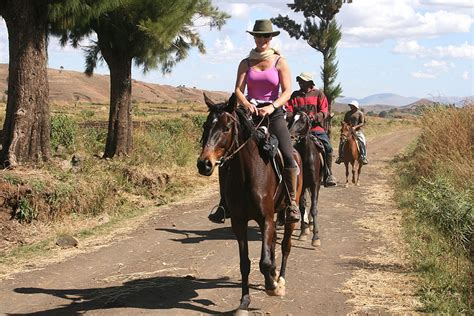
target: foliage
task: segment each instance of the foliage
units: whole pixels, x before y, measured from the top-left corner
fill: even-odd
[[[68,149],[73,148],[75,143],[77,124],[73,119],[66,115],[62,114],[58,115],[52,116],[51,123],[51,145],[54,150],[57,150],[60,145]]]
[[[421,276],[420,294],[424,301],[427,312],[455,314],[471,314],[473,309],[472,291],[474,262],[474,220],[473,199],[474,183],[473,150],[474,130],[472,123],[474,119],[474,107],[458,109],[441,106],[426,107],[421,118],[421,134],[411,153],[398,163],[399,182],[397,195],[400,205],[406,209],[404,224],[407,240],[410,245],[414,264]]]
[[[348,1],[336,0],[326,0],[322,1],[316,0],[294,0],[294,3],[287,4],[289,8],[296,12],[302,12],[305,18],[304,24],[300,25],[288,17],[280,15],[276,18],[271,19],[274,24],[286,30],[290,36],[297,39],[302,38],[313,48],[322,53],[323,57],[323,64],[321,68],[321,78],[323,82],[323,90],[327,97],[330,104],[339,96],[342,94],[342,88],[340,84],[335,85],[335,81],[338,72],[337,68],[336,53],[337,44],[341,38],[341,33],[340,28],[335,20],[335,16],[339,11],[343,3]]]
[[[65,21],[55,29],[55,33],[61,36],[61,42],[65,45],[69,40],[74,47],[78,46],[80,41],[94,32],[98,34],[98,41],[85,49],[86,63],[86,74],[92,74],[94,69],[103,56],[104,50],[119,52],[130,59],[133,59],[136,66],[142,66],[144,71],[160,66],[163,73],[170,72],[172,67],[178,62],[186,57],[190,48],[197,47],[201,53],[205,53],[205,47],[195,27],[195,22],[202,18],[207,18],[207,25],[211,28],[216,27],[220,29],[229,16],[213,7],[210,0],[188,0],[182,1],[150,0],[128,0],[118,7],[113,7],[104,14],[92,17],[88,9],[80,19],[71,22]]]
[[[23,197],[19,199],[17,209],[15,213],[15,218],[17,218],[19,222],[23,222],[30,223],[37,217],[37,213],[36,211],[31,205],[27,198]]]

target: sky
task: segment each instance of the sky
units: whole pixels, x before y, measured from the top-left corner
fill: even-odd
[[[336,18],[341,27],[342,38],[338,46],[337,55],[339,72],[336,81],[343,87],[343,96],[360,98],[379,93],[393,93],[408,97],[462,97],[474,95],[474,35],[472,26],[474,22],[474,5],[472,0],[355,0],[350,4],[344,4]],[[181,85],[209,90],[233,91],[238,64],[254,46],[253,37],[244,31],[252,29],[255,20],[287,15],[300,23],[303,19],[302,14],[294,12],[285,5],[291,0],[255,1],[250,0],[226,1],[213,0],[213,4],[232,16],[221,30],[210,30],[205,26],[196,26],[208,50],[204,56],[194,48],[187,59],[176,65],[171,74],[164,75],[157,69],[145,73],[139,68],[134,68],[131,73],[134,79],[143,81],[176,86]],[[321,86],[320,71],[323,56],[302,40],[294,40],[281,28],[281,34],[272,40],[272,46],[279,48],[289,64],[293,80],[293,88],[297,89],[295,78],[302,71],[311,73],[317,86]],[[62,65],[65,70],[84,71],[84,59],[82,50],[59,46],[57,38],[52,37],[49,46],[49,67],[59,69]],[[8,35],[4,21],[0,17],[0,63],[8,63]],[[97,74],[109,74],[106,63],[96,69]],[[205,24],[198,20],[196,24]]]

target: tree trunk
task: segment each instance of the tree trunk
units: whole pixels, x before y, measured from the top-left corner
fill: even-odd
[[[107,140],[104,154],[104,158],[111,158],[115,156],[129,155],[132,151],[133,147],[132,134],[132,126],[131,83],[131,69],[132,59],[128,56],[124,56],[116,52],[102,49],[102,54],[109,67],[110,73],[110,82],[111,86],[110,93],[110,108]]]
[[[47,74],[47,7],[43,4],[36,4],[34,0],[11,0],[4,3],[2,14],[7,24],[9,39],[9,69],[8,94],[6,116],[3,128],[3,136],[2,149],[0,153],[0,162],[7,166],[14,166],[18,164],[46,161],[50,158],[50,133],[49,90]]]
[[[328,111],[329,117],[325,120],[324,125],[324,127],[326,130],[329,137],[331,133],[331,118],[330,116],[332,112],[332,103],[333,101],[329,98],[327,98],[328,104]],[[329,77],[325,70],[324,66],[322,68],[323,89],[323,90],[326,96],[330,95],[329,94],[327,90],[327,89],[331,88],[329,86]],[[327,50],[322,52],[323,56],[323,65],[326,65],[327,59],[328,59],[328,55]]]

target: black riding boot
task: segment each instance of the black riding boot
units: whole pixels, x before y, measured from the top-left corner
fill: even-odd
[[[283,177],[285,183],[288,191],[290,202],[286,210],[286,218],[285,223],[292,223],[300,221],[300,211],[296,201],[297,176],[298,168],[284,168]]]
[[[336,180],[332,173],[332,158],[333,160],[332,154],[326,154],[326,160],[325,173],[324,186],[326,187],[335,186],[337,185]]]
[[[337,164],[341,164],[343,161],[343,151],[344,143],[341,141],[339,144],[338,157],[335,162]]]

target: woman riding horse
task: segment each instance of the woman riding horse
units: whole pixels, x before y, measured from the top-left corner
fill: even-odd
[[[239,310],[247,311],[250,303],[249,286],[250,261],[248,257],[249,253],[247,230],[249,220],[254,220],[258,223],[262,236],[262,248],[260,262],[260,270],[265,279],[265,287],[267,294],[281,296],[285,294],[285,279],[286,264],[291,248],[291,237],[296,223],[285,223],[284,235],[281,245],[283,253],[279,277],[277,276],[275,259],[276,233],[274,217],[276,212],[284,212],[288,201],[285,197],[285,189],[268,158],[261,155],[255,129],[244,110],[237,107],[237,101],[234,94],[226,104],[215,104],[205,96],[210,112],[204,126],[202,141],[202,151],[198,159],[197,166],[200,174],[210,176],[217,165],[219,165],[221,186],[221,192],[231,216],[231,226],[239,245],[240,269],[242,280],[242,295]],[[295,197],[297,201],[301,193],[302,180],[301,173],[298,178]],[[293,159],[301,166],[301,160],[295,150]]]
[[[280,31],[273,31],[271,20],[257,20],[252,31],[246,31],[253,36],[256,47],[250,51],[249,56],[240,62],[235,85],[235,92],[238,102],[242,105],[251,113],[262,117],[269,116],[269,131],[278,138],[278,146],[282,154],[284,162],[283,177],[288,193],[290,202],[286,214],[286,222],[298,222],[300,218],[300,212],[296,200],[296,184],[298,169],[292,155],[293,149],[284,116],[283,107],[289,98],[291,93],[290,69],[285,58],[281,57],[279,52],[269,46],[273,36],[279,35]],[[216,215],[209,218],[213,221],[219,222],[220,218]],[[220,210],[220,215],[224,218],[224,212]],[[222,201],[225,209],[226,200]],[[243,94],[247,87],[247,95]]]

